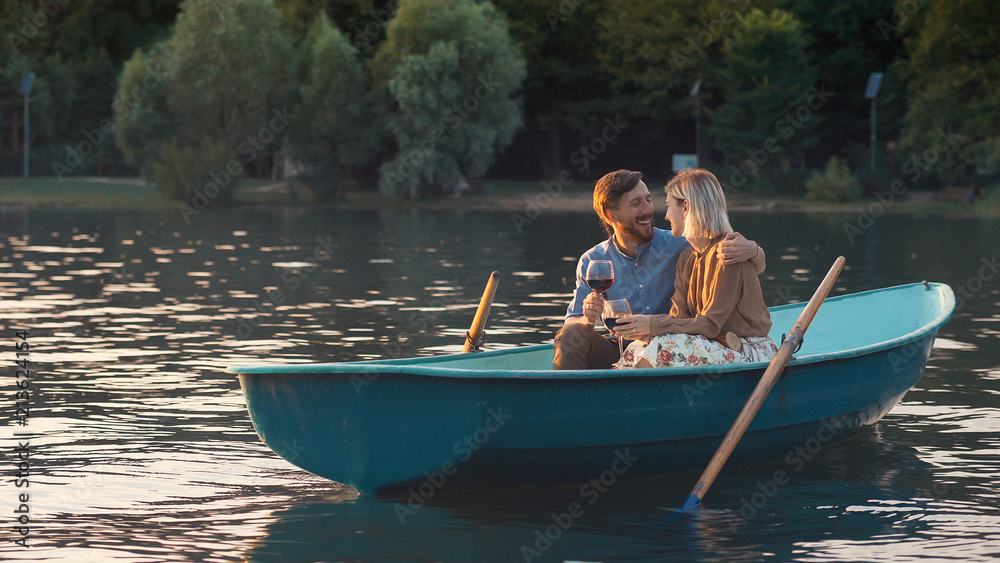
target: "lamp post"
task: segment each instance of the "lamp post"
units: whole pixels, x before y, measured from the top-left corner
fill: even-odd
[[[875,168],[876,124],[876,100],[878,91],[883,77],[883,73],[871,73],[866,88],[865,97],[871,100],[871,114],[870,118],[871,122],[870,129],[870,169],[873,173]]]
[[[696,102],[696,149],[695,154],[697,161],[697,166],[701,166],[700,153],[701,140],[700,139],[700,88],[702,84],[702,80],[698,80],[693,86],[690,93],[690,96],[695,98]]]
[[[23,76],[20,88],[20,93],[24,96],[23,115],[24,124],[23,147],[23,176],[26,181],[29,177],[29,98],[35,76],[31,71]]]

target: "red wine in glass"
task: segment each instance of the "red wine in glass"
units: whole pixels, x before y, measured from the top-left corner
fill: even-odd
[[[606,300],[602,317],[605,324],[609,331],[613,331],[617,325],[618,319],[625,317],[631,316],[632,312],[627,299],[618,299],[616,300]],[[624,337],[618,337],[620,357],[619,361],[614,364],[614,367],[620,367],[624,366],[622,358]]]
[[[599,293],[602,293],[612,286],[614,279],[614,271],[612,263],[606,260],[594,260],[589,263],[586,271],[585,278],[588,287]]]
[[[611,287],[614,281],[613,277],[610,279],[594,278],[587,278],[587,285],[592,289],[600,293],[602,293]]]

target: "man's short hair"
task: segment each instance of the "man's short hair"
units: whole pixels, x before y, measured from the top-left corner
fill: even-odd
[[[642,172],[621,169],[607,174],[598,180],[595,186],[593,197],[593,206],[609,236],[613,236],[614,232],[611,226],[605,219],[605,211],[616,208],[621,198],[627,193],[636,187],[643,178]]]

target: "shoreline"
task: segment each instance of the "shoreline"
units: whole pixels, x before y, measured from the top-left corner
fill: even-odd
[[[435,199],[407,200],[382,196],[379,192],[353,191],[341,193],[335,200],[315,202],[308,191],[292,182],[268,180],[243,180],[235,195],[235,205],[316,206],[350,210],[400,209],[501,211],[526,215],[541,211],[548,212],[583,213],[592,212],[592,184],[580,182],[568,185],[554,197],[544,189],[542,181],[495,182],[483,181],[485,185],[496,189],[491,193],[474,192],[458,197],[447,196]],[[27,183],[21,178],[1,177],[0,182],[0,205],[34,208],[125,209],[172,209],[183,203],[165,199],[155,187],[138,178],[79,177],[62,180],[46,177],[29,179]],[[965,202],[941,201],[936,192],[911,192],[886,204],[868,196],[848,204],[808,201],[802,195],[755,196],[743,193],[727,194],[729,211],[766,213],[789,212],[832,213],[895,213],[1000,216],[1000,209],[987,209]]]

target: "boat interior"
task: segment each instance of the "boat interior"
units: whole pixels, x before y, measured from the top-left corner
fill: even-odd
[[[794,356],[800,362],[825,359],[832,355],[855,355],[872,352],[915,340],[944,323],[954,308],[954,296],[950,288],[943,284],[927,284],[919,283],[827,298],[808,329],[801,348]],[[422,366],[438,368],[486,370],[551,370],[553,352],[551,344],[518,348],[518,354],[510,350],[395,360],[380,360],[370,363],[401,365],[418,364]],[[806,303],[797,303],[770,308],[773,326],[769,335],[778,344],[793,326]]]

